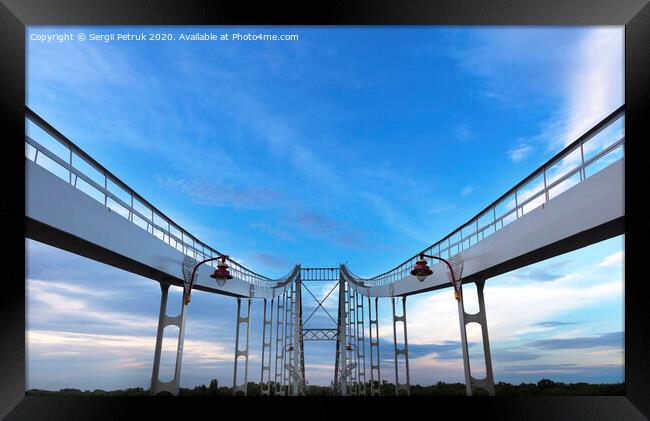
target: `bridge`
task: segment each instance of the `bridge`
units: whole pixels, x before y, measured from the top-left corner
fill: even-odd
[[[624,126],[625,108],[621,106],[459,227],[429,247],[412,256],[390,270],[368,279],[359,277],[345,264],[324,268],[292,267],[285,276],[274,280],[245,267],[188,232],[29,108],[25,109],[26,237],[152,279],[160,284],[161,295],[156,344],[153,353],[151,394],[179,393],[185,325],[192,289],[229,296],[237,301],[236,336],[234,353],[233,394],[247,395],[251,300],[263,300],[262,366],[258,377],[263,395],[304,395],[305,387],[304,341],[336,341],[333,382],[336,395],[379,395],[382,370],[394,370],[397,395],[410,393],[406,300],[411,295],[444,288],[453,288],[457,300],[466,391],[469,396],[480,388],[494,395],[494,382],[483,288],[490,278],[624,233],[624,149],[625,145]],[[379,352],[378,300],[389,300],[392,304],[393,339],[393,367],[381,367]],[[174,378],[167,383],[158,379],[164,329],[171,325],[179,327]],[[486,373],[482,379],[472,376],[466,326],[470,323],[480,324]],[[312,314],[303,314],[304,292],[318,302],[314,311],[326,311],[332,324],[326,326],[310,325]],[[184,288],[180,315],[167,315],[168,289],[172,285]],[[472,314],[466,312],[462,289],[476,284],[479,312]],[[310,291],[310,282],[334,282],[334,286],[322,300]],[[338,289],[338,314],[330,315],[322,304]]]

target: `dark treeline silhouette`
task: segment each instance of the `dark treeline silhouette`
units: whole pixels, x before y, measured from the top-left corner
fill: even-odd
[[[563,395],[618,396],[625,395],[625,383],[598,384],[579,382],[581,383],[565,383],[557,382],[547,379],[543,379],[535,383],[522,383],[517,385],[504,382],[495,383],[495,394],[500,396],[515,395]],[[26,391],[27,396],[71,396],[149,396],[149,389],[137,388],[131,388],[120,390],[107,391],[99,389],[82,391],[78,389],[67,388],[56,391],[33,389]],[[449,383],[439,382],[434,385],[423,386],[419,385],[411,385],[411,396],[465,396],[465,385],[461,383]],[[232,396],[232,388],[220,386],[217,379],[212,379],[209,385],[200,385],[193,388],[181,388],[179,392],[180,396]],[[326,386],[306,385],[306,394],[310,396],[332,396],[334,390],[332,386]],[[381,392],[383,396],[395,396],[395,385],[384,380],[381,385]],[[260,396],[260,384],[249,382],[248,387],[248,396]],[[475,395],[487,395],[486,391],[478,390]],[[366,392],[370,393],[370,382],[366,383]],[[272,383],[272,395],[275,388]]]

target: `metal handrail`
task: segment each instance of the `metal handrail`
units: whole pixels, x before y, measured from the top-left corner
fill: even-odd
[[[462,225],[431,246],[391,269],[372,278],[364,278],[354,275],[345,264],[341,266],[341,273],[354,283],[358,285],[369,286],[377,286],[389,284],[407,276],[421,253],[428,254],[434,254],[441,257],[444,253],[449,257],[462,251],[466,242],[468,247],[484,239],[487,230],[493,228],[493,233],[508,224],[503,222],[515,214],[515,220],[526,213],[524,207],[539,199],[543,194],[544,200],[538,206],[542,205],[550,200],[550,191],[579,173],[580,179],[577,184],[587,179],[585,169],[590,165],[598,161],[611,152],[625,144],[625,135],[585,161],[583,146],[600,132],[625,115],[625,104],[617,109],[538,168]],[[581,159],[579,164],[550,183],[547,183],[547,172],[553,165],[580,149]],[[518,201],[517,193],[525,190],[521,188],[539,176],[543,176],[543,186],[537,191],[521,202]],[[496,210],[498,206],[512,199],[514,193],[515,206],[497,217]],[[492,221],[480,227],[479,220],[492,212]],[[474,229],[464,236],[463,229]],[[452,243],[452,239],[457,234],[460,238]]]
[[[38,157],[39,153],[50,159],[69,173],[68,182],[76,188],[79,178],[103,195],[105,206],[110,209],[108,198],[128,212],[128,220],[139,226],[134,220],[134,216],[140,218],[146,225],[146,231],[187,255],[197,260],[202,260],[223,254],[204,243],[179,225],[135,191],[32,110],[28,107],[24,107],[26,118],[37,126],[53,139],[68,149],[68,162],[25,133],[25,143],[36,150],[33,161],[38,164]],[[297,264],[288,275],[278,279],[272,279],[257,273],[231,259],[230,269],[234,276],[244,281],[258,286],[279,287],[291,282],[299,273],[301,267]],[[104,182],[103,186],[79,169],[74,166],[72,157],[75,155],[103,176]],[[108,189],[108,181],[122,189],[131,198],[128,204]],[[149,211],[151,215],[145,215],[133,206],[136,201]],[[160,219],[167,227],[159,225],[155,219]],[[180,233],[180,238],[172,232],[172,228]],[[209,262],[209,266],[216,267],[216,263]],[[162,238],[157,235],[156,230],[160,233]],[[26,158],[30,159],[26,151]]]

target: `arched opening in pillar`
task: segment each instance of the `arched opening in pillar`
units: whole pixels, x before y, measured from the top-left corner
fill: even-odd
[[[400,385],[406,384],[407,374],[407,357],[403,354],[399,354],[396,359],[397,363],[397,367],[396,368]],[[404,396],[408,395],[408,391],[401,387],[398,391],[398,396]]]
[[[175,368],[177,353],[179,330],[178,326],[172,325],[164,327],[159,375],[159,381],[164,382],[168,382],[174,380],[175,374]]]
[[[466,313],[471,314],[475,314],[479,312],[480,308],[479,309],[478,293],[476,284],[472,282],[473,283],[462,284],[463,303],[464,309]]]
[[[482,328],[480,324],[475,322],[471,322],[466,325],[466,327],[471,371],[472,378],[481,379],[486,376],[486,372],[485,355],[483,347],[483,343]]]

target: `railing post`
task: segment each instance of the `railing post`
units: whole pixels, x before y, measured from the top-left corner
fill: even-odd
[[[519,189],[515,188],[515,210],[516,218],[517,220],[519,216],[518,201],[518,190]]]
[[[583,141],[580,141],[581,164],[580,171],[580,181],[584,181],[585,177],[585,165],[583,145],[584,144]]]
[[[72,167],[72,158],[73,154],[72,149],[73,148],[69,147],[69,163],[68,161],[69,167],[69,184],[72,184],[72,172],[73,174]]]
[[[107,186],[107,181],[108,177],[106,173],[106,171],[104,171],[104,192],[103,192],[105,197],[104,204],[104,206],[107,206],[108,193]],[[152,220],[153,222],[153,217]]]
[[[545,203],[549,201],[549,194],[547,186],[546,167],[544,167],[543,170],[544,191],[545,193]]]

